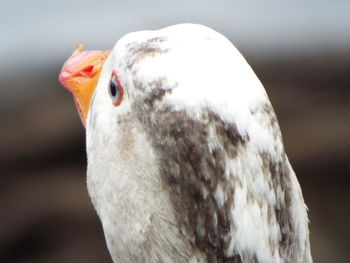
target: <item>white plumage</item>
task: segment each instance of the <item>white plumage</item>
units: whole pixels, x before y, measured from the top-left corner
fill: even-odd
[[[86,124],[88,163],[88,190],[102,223],[109,250],[115,262],[242,262],[246,263],[311,262],[307,213],[299,185],[285,153],[277,120],[263,86],[243,57],[225,37],[203,25],[181,24],[154,31],[145,31],[128,34],[118,42],[104,65],[90,108]],[[108,89],[113,70],[117,72],[120,83],[125,92],[121,104],[117,107],[112,103]]]

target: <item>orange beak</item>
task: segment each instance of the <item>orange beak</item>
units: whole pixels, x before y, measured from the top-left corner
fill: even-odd
[[[70,91],[73,95],[81,120],[84,126],[84,128],[92,97],[99,79],[101,70],[104,63],[112,51],[83,51],[83,46],[79,44],[71,57],[67,60],[63,66],[59,76],[59,80],[64,87]]]

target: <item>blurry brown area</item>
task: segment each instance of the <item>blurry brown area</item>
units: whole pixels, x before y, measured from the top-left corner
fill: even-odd
[[[86,162],[84,130],[81,124],[71,96],[59,84],[57,80],[60,64],[45,72],[35,75],[27,76],[23,79],[0,81],[1,89],[9,88],[26,83],[29,92],[31,86],[43,85],[45,91],[34,101],[13,106],[6,109],[1,108],[0,137],[0,163],[1,167],[0,188],[0,262],[14,263],[21,262],[111,262],[105,243],[101,225],[88,197],[85,174]],[[321,54],[280,59],[268,58],[261,59],[244,55],[266,88],[279,120],[288,156],[295,170],[303,190],[304,197],[309,208],[311,239],[314,262],[319,263],[337,262],[342,263],[349,262],[350,226],[349,192],[350,150],[350,51],[337,54]]]

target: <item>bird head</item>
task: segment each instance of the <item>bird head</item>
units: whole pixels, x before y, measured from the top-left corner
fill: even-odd
[[[83,125],[85,126],[87,114],[89,110],[90,102],[99,79],[100,74],[102,67],[110,52],[111,51],[99,51],[95,50],[91,51],[84,51],[83,47],[80,43],[71,56],[65,63],[58,78],[62,85],[72,93]]]
[[[87,131],[87,147],[97,142],[99,137],[102,142],[106,137],[115,144],[125,140],[120,137],[123,131],[125,136],[129,136],[133,121],[139,122],[140,126],[139,133],[146,133],[146,128],[161,121],[157,114],[167,111],[179,113],[184,112],[187,117],[193,120],[203,121],[201,117],[203,112],[212,112],[225,122],[234,123],[241,135],[256,133],[255,121],[252,121],[251,113],[259,105],[269,101],[263,87],[251,68],[239,52],[226,37],[209,28],[200,25],[184,24],[168,27],[160,30],[129,33],[118,41],[112,51],[83,51],[82,46],[78,47],[64,65],[59,78],[64,87],[72,92],[82,121]]]
[[[293,175],[285,154],[277,120],[264,88],[244,58],[228,39],[211,29],[201,25],[183,24],[168,27],[160,30],[130,33],[119,40],[112,51],[83,51],[80,45],[64,65],[59,78],[62,84],[73,93],[81,119],[86,127],[86,144],[88,164],[87,175],[88,192],[101,219],[112,256],[115,262],[132,262],[144,249],[144,240],[153,246],[155,258],[147,258],[149,262],[159,261],[164,262],[212,262],[215,254],[217,261],[234,261],[246,258],[245,262],[279,262],[277,256],[282,252],[289,255],[289,250],[284,251],[283,235],[278,231],[290,227],[289,211],[295,210],[298,219],[294,222],[304,222],[298,231],[302,234],[300,244],[309,244],[301,240],[307,238],[307,218],[303,201],[298,199],[298,205],[289,209],[290,201],[301,197],[296,180],[286,178]],[[207,255],[208,260],[190,260],[186,255],[197,251]],[[287,198],[284,191],[296,191]],[[168,256],[168,251],[175,251],[176,256]],[[258,242],[249,238],[256,235]],[[294,187],[289,187],[289,182],[295,183]],[[157,258],[161,253],[165,258]],[[281,213],[283,206],[288,208]],[[270,215],[278,211],[275,217]]]
[[[143,121],[146,117],[153,121],[160,120],[151,116],[167,109],[177,112],[184,111],[187,117],[199,120],[202,112],[207,111],[215,113],[223,120],[235,124],[241,135],[250,133],[249,129],[256,130],[251,121],[251,112],[260,104],[269,101],[262,85],[244,58],[228,39],[213,30],[201,25],[183,24],[168,27],[160,30],[150,31],[142,31],[128,34],[119,40],[112,51],[83,51],[83,47],[79,44],[70,58],[65,62],[59,77],[60,82],[73,94],[81,120],[87,129],[87,133],[98,131],[98,137],[115,136],[121,131],[122,124],[121,119],[130,122],[134,120]],[[87,135],[87,146],[91,141]]]

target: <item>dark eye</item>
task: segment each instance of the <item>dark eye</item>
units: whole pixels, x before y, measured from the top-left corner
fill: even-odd
[[[124,90],[120,84],[117,74],[115,71],[113,71],[110,82],[109,83],[109,93],[113,103],[115,106],[119,106],[121,104],[123,97]]]

